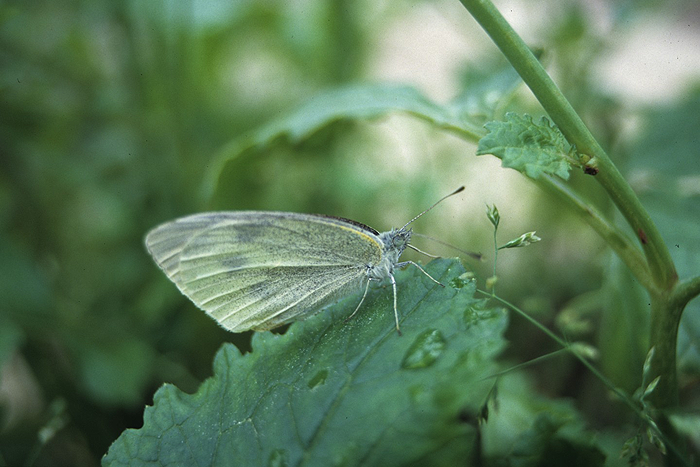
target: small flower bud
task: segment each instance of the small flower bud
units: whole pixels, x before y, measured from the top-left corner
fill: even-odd
[[[535,231],[529,232],[524,234],[517,238],[508,242],[504,245],[498,248],[500,249],[511,248],[524,247],[536,242],[540,241],[542,239],[535,235]]]
[[[491,223],[497,228],[500,221],[500,214],[496,206],[494,205],[490,206],[490,208],[487,204],[487,216]]]

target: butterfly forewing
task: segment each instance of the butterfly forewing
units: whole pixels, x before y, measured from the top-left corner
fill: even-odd
[[[363,227],[339,219],[313,215],[276,212],[218,212],[193,215],[159,226],[147,235],[146,244],[154,259],[185,295],[229,330],[238,332],[249,329],[266,330],[299,319],[365,284],[367,266],[379,262],[383,251],[376,235]]]

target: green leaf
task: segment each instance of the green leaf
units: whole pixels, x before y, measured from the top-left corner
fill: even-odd
[[[568,437],[557,435],[561,426],[559,421],[553,419],[553,416],[546,412],[542,412],[537,415],[531,428],[525,432],[514,446],[510,460],[511,465],[521,467],[548,465],[565,465],[573,467],[585,467],[602,466],[605,462],[605,455],[592,443],[587,443],[572,436]]]
[[[347,120],[377,118],[393,112],[402,112],[424,120],[439,128],[455,132],[468,139],[475,141],[480,137],[482,131],[478,124],[462,115],[464,109],[441,106],[429,100],[413,87],[382,84],[349,86],[333,89],[316,95],[292,112],[265,125],[250,135],[233,141],[223,148],[213,163],[205,187],[207,197],[212,195],[218,184],[223,182],[222,175],[226,170],[229,163],[245,155],[249,156],[279,143],[296,145],[309,138],[314,134],[336,122]]]
[[[487,123],[485,127],[490,132],[480,140],[477,151],[477,155],[491,154],[501,159],[503,167],[508,167],[517,170],[531,178],[536,179],[543,174],[556,175],[567,181],[573,160],[574,150],[555,125],[543,116],[538,123],[534,122],[531,116],[508,113],[504,122],[495,121]]]
[[[504,346],[503,333],[507,323],[505,310],[488,308],[484,300],[474,298],[475,283],[453,281],[465,271],[457,260],[439,259],[426,266],[426,270],[443,284],[461,284],[461,288],[437,286],[414,267],[397,273],[399,308],[403,336],[398,336],[393,323],[391,288],[370,291],[363,309],[351,320],[344,323],[360,296],[349,297],[310,320],[293,324],[285,335],[258,332],[253,336],[251,353],[244,356],[232,345],[224,345],[215,358],[213,374],[194,395],[185,394],[168,384],[156,392],[153,406],[145,409],[143,428],[124,431],[103,460],[103,465],[165,465],[174,463],[196,465],[399,465],[428,462],[432,465],[451,465],[469,458],[476,435],[475,427],[465,421],[465,414],[476,414],[492,383],[482,380],[497,370],[493,359]]]
[[[585,423],[572,402],[564,399],[551,399],[539,395],[532,384],[523,372],[510,372],[499,378],[495,384],[498,390],[489,413],[489,422],[482,426],[483,448],[483,456],[490,461],[486,465],[502,465],[524,467],[550,465],[585,466],[590,467],[604,465],[605,457],[599,445],[604,436],[600,433],[594,434],[586,430]]]

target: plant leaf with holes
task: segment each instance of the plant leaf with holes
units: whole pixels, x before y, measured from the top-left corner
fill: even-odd
[[[353,310],[360,295],[349,297],[320,314],[291,326],[286,334],[255,333],[250,354],[243,355],[232,345],[224,345],[216,356],[213,375],[193,395],[186,394],[171,385],[162,386],[154,396],[154,406],[145,408],[143,428],[124,431],[103,459],[103,465],[288,465],[403,465],[430,461],[431,465],[453,465],[471,457],[476,434],[475,415],[486,398],[493,381],[483,379],[498,371],[494,359],[504,346],[503,333],[507,324],[506,311],[488,307],[485,301],[474,297],[474,282],[458,279],[465,272],[459,261],[442,259],[431,262],[425,269],[447,287],[437,286],[413,266],[398,272],[398,304],[403,336],[397,335],[392,314],[391,287],[371,290],[362,309],[348,323],[343,321]]]

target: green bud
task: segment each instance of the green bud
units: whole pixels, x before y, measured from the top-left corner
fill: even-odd
[[[515,239],[508,242],[504,245],[498,248],[499,249],[524,247],[536,242],[540,241],[542,239],[535,235],[536,231],[526,233]]]
[[[497,228],[500,221],[500,214],[495,204],[490,207],[487,204],[487,211],[486,213],[488,218],[493,225]]]
[[[648,352],[645,361],[643,365],[643,376],[645,380],[650,374],[651,365],[655,352],[655,346],[652,346]]]
[[[582,357],[589,360],[596,360],[599,358],[600,354],[597,348],[589,344],[582,342],[576,342],[571,345],[571,350]]]
[[[654,390],[657,386],[661,376],[657,376],[645,389],[642,397],[644,398],[653,392]]]
[[[493,288],[497,282],[498,280],[497,276],[492,276],[488,278],[487,278],[485,283],[487,291],[488,290],[493,290]]]

